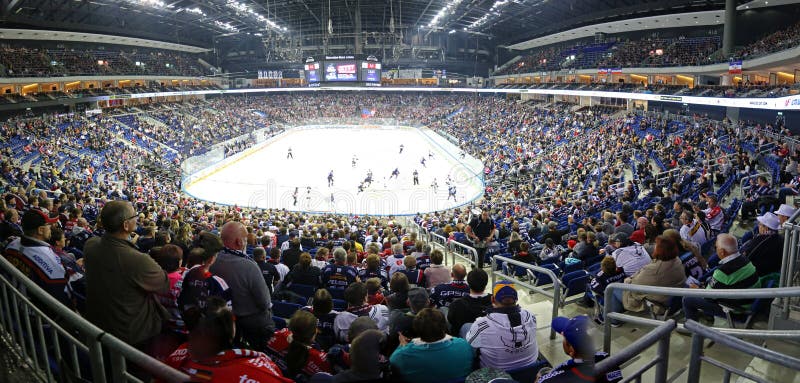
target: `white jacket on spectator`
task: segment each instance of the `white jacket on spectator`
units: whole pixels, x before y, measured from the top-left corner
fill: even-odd
[[[627,276],[631,276],[637,272],[647,264],[651,263],[652,259],[643,246],[635,242],[633,245],[620,248],[614,251],[612,255],[616,262],[617,267],[621,267]]]
[[[536,337],[536,319],[533,314],[522,308],[516,307],[491,309],[486,316],[477,318],[468,332],[466,338],[472,347],[480,350],[480,359],[481,367],[490,367],[505,370],[526,366],[537,360],[539,352]],[[519,313],[518,323],[513,328],[509,316]]]
[[[689,225],[683,225],[679,231],[681,238],[694,244],[696,247],[701,248],[702,245],[708,241],[709,234],[705,230],[696,219]]]
[[[351,323],[360,316],[367,316],[375,322],[378,327],[378,329],[384,332],[388,332],[389,310],[387,306],[383,305],[366,305],[370,307],[364,307],[361,311],[357,308],[353,309],[348,309],[348,311],[343,311],[338,314],[334,320],[334,332],[338,341],[346,343],[349,343],[348,334]]]

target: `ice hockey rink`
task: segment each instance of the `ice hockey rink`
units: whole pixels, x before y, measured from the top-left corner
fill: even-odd
[[[244,207],[275,208],[316,213],[330,212],[363,215],[408,215],[449,209],[469,203],[483,194],[482,163],[468,155],[463,156],[459,148],[428,128],[397,127],[393,126],[363,127],[306,126],[292,128],[246,151],[199,172],[184,183],[184,191],[201,200]],[[358,188],[371,170],[373,177],[372,184],[365,184],[362,192]],[[413,172],[418,171],[419,185],[414,185]],[[449,195],[449,185],[455,187],[455,199]],[[333,170],[333,184],[329,186],[328,175]],[[397,177],[390,176],[396,168],[400,172]],[[291,147],[292,158],[287,158]]]

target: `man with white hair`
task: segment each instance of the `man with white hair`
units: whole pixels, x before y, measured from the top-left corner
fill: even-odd
[[[327,265],[322,271],[321,276],[323,287],[327,289],[335,299],[343,299],[345,290],[349,285],[358,280],[358,274],[356,268],[346,265],[347,252],[341,246],[334,249],[333,254],[335,263]]]
[[[716,252],[720,259],[719,267],[713,273],[706,287],[708,289],[744,289],[760,287],[759,278],[754,265],[745,257],[739,253],[737,239],[730,234],[724,233],[718,236],[716,242]],[[742,307],[752,304],[752,299],[732,299],[728,298],[715,300],[697,297],[683,297],[683,306],[686,319],[699,320],[701,310],[705,315],[714,316],[723,316],[724,313],[719,303],[722,303]],[[691,288],[699,288],[700,286],[692,284]]]

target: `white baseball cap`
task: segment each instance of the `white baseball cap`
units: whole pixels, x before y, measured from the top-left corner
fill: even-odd
[[[786,217],[790,217],[795,213],[796,209],[793,207],[787,204],[782,204],[777,211],[773,212],[777,215],[785,216]]]
[[[780,222],[778,217],[774,213],[769,212],[762,215],[764,216],[757,217],[757,221],[772,230],[779,230],[780,226]]]

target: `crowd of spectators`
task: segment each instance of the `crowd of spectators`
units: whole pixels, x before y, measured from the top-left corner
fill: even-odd
[[[571,46],[559,45],[552,45],[534,49],[493,75],[519,74],[568,69],[663,67],[708,65],[727,62],[731,59],[750,59],[792,48],[800,45],[800,23],[796,23],[735,49],[729,57],[722,54],[722,38],[717,35],[711,36],[691,37],[681,36],[673,38],[647,37],[617,41],[601,46],[597,45],[589,52],[584,53],[586,44],[581,42]],[[604,48],[601,55],[596,53]]]
[[[660,286],[754,287],[774,274],[776,256],[757,243],[782,243],[775,221],[789,212],[771,197],[772,185],[797,171],[798,155],[781,146],[762,156],[772,140],[759,131],[781,129],[709,120],[701,116],[670,117],[659,114],[633,114],[612,118],[605,109],[573,113],[570,104],[532,105],[496,97],[402,94],[367,95],[337,92],[311,95],[271,95],[267,97],[226,97],[165,107],[120,110],[89,119],[71,115],[12,120],[0,126],[3,149],[0,237],[8,258],[65,304],[108,332],[197,379],[235,380],[245,371],[250,378],[272,381],[448,381],[475,374],[532,372],[527,381],[552,382],[564,374],[591,374],[592,365],[607,355],[593,352],[589,317],[554,318],[551,326],[563,335],[569,361],[548,371],[538,353],[536,314],[520,307],[518,286],[506,280],[489,285],[487,271],[458,264],[444,267],[442,252],[421,241],[402,222],[389,217],[321,215],[214,205],[181,194],[177,175],[181,156],[194,153],[178,143],[191,136],[195,152],[228,137],[245,136],[262,127],[358,115],[365,105],[375,110],[375,117],[422,123],[457,140],[462,150],[483,161],[486,191],[479,205],[483,221],[470,218],[472,206],[415,217],[417,224],[450,240],[470,244],[486,230],[480,223],[491,219],[486,255],[502,254],[540,264],[603,268],[587,286],[587,305],[599,303],[590,292],[597,286],[620,280]],[[771,164],[794,163],[746,191],[745,203],[758,214],[758,232],[743,240],[741,250],[725,236],[738,209],[720,205],[730,197],[732,183]],[[683,300],[686,317],[719,314],[715,302]],[[615,310],[643,311],[644,297],[626,295],[608,304]],[[32,259],[49,259],[47,273],[36,273],[42,266]],[[670,298],[657,296],[653,300],[668,307]],[[247,147],[234,141],[229,153]],[[168,129],[156,126],[149,118],[160,120]]]
[[[733,58],[750,59],[792,48],[800,45],[800,23],[796,23],[786,28],[783,28],[777,31],[736,50]]]
[[[172,75],[198,77],[209,73],[198,62],[196,57],[188,53],[137,48],[103,47],[80,46],[51,48],[35,48],[5,44],[0,47],[0,77],[56,77],[86,75]]]

